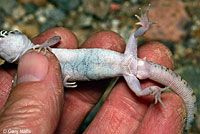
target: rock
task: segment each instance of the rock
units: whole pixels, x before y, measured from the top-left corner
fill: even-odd
[[[47,17],[45,15],[45,11],[44,10],[46,9],[43,8],[41,8],[35,12],[36,20],[39,22],[37,23],[43,24],[47,22]]]
[[[71,10],[73,10],[77,9],[80,4],[80,0],[49,0],[49,2],[53,3],[55,6],[64,11],[67,12]]]
[[[23,6],[24,9],[26,10],[27,14],[32,14],[39,8],[37,6],[31,3],[24,3]]]
[[[140,1],[138,0],[131,0],[129,1],[133,4],[136,4]]]
[[[112,2],[119,3],[123,3],[125,1],[123,0],[112,0]]]
[[[87,13],[92,14],[102,19],[105,18],[105,17],[108,13],[110,9],[111,4],[111,0],[82,0],[84,9]]]
[[[14,20],[18,20],[22,18],[26,13],[26,10],[21,6],[17,6],[13,11],[12,16]]]
[[[121,6],[120,8],[120,4],[115,3],[111,3],[110,12],[113,13],[120,10]]]
[[[22,22],[23,23],[32,23],[32,22],[37,20],[35,20],[35,16],[33,14],[29,14],[29,15],[24,16]]]
[[[77,25],[78,26],[81,28],[92,26],[91,25],[93,19],[92,16],[84,15],[86,14],[82,14],[78,16]]]
[[[114,19],[113,19],[111,23],[112,24],[111,29],[112,31],[119,32],[119,27],[121,23],[120,20]]]
[[[40,28],[40,32],[43,32],[51,28],[58,27],[59,26],[63,26],[58,24],[58,23],[52,21],[48,21],[48,22],[41,25]]]
[[[154,24],[151,28],[145,35],[146,38],[150,40],[160,40],[165,41],[180,42],[186,35],[186,30],[185,32],[184,27],[190,20],[190,18],[186,12],[184,4],[179,0],[175,0],[165,1],[160,0],[158,1],[153,1],[150,9],[149,14],[150,21],[156,21],[157,23],[158,24]]]
[[[59,26],[63,26],[64,18],[65,20],[65,15],[63,11],[59,9],[49,6],[50,7],[41,8],[38,10],[37,11],[35,14],[37,20],[40,24],[41,26],[40,30],[41,32],[47,30],[47,29]]]
[[[46,23],[48,20],[48,22],[51,21],[64,21],[65,17],[65,15],[61,10],[51,7],[47,7],[45,8],[41,8],[38,10],[37,11],[35,14],[37,19],[39,23]]]
[[[4,19],[3,14],[2,16],[0,12],[0,29],[2,29],[2,24],[4,23]]]
[[[17,0],[0,0],[0,9],[4,9],[3,10],[7,15],[11,15],[13,10],[17,5]]]
[[[61,11],[63,10],[57,9],[50,9],[48,12],[47,10],[45,15],[47,16],[48,20],[59,21],[64,21],[65,19],[65,14]]]
[[[41,6],[47,3],[45,2],[48,0],[19,0],[19,2],[24,4],[25,3],[30,3],[34,4],[38,6]]]

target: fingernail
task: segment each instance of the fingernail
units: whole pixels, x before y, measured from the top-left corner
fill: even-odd
[[[17,84],[23,83],[23,82],[40,81],[44,79],[48,71],[48,61],[47,57],[41,54],[34,52],[30,52],[22,56],[22,57],[19,62],[18,69],[17,80]]]

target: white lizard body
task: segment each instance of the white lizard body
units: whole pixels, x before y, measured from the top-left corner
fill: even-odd
[[[180,96],[183,100],[185,104],[187,113],[187,118],[186,129],[188,129],[194,117],[196,97],[193,94],[193,90],[189,86],[186,81],[181,79],[181,77],[172,71],[160,65],[141,59],[137,58],[137,38],[145,33],[153,22],[149,22],[147,16],[149,7],[143,15],[141,12],[141,17],[135,16],[141,21],[137,24],[143,25],[133,33],[131,35],[127,44],[126,49],[124,54],[119,53],[114,51],[102,49],[67,49],[51,48],[51,51],[55,54],[59,61],[61,66],[64,81],[63,83],[65,87],[76,87],[75,82],[67,82],[70,81],[83,81],[96,80],[113,77],[123,76],[131,90],[138,96],[142,96],[151,94],[155,95],[155,101],[158,101],[165,107],[160,97],[161,92],[168,88],[161,88],[157,86],[152,86],[142,90],[138,79],[145,79],[147,78],[155,81],[169,88]],[[38,47],[31,43],[31,42],[25,35],[15,31],[8,32],[6,31],[1,31],[0,38],[0,56],[8,62],[12,63],[17,61],[27,50]],[[60,41],[60,36],[54,36],[41,45],[39,51],[44,48],[46,53],[46,49]]]

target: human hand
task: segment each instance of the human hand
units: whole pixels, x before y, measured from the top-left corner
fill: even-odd
[[[75,133],[86,116],[98,101],[104,91],[107,81],[107,80],[91,82],[86,82],[80,83],[76,89],[67,89],[63,93],[61,74],[58,62],[52,54],[48,53],[47,58],[41,54],[31,52],[22,57],[19,63],[18,72],[18,84],[13,89],[0,115],[0,128],[1,132],[5,129],[17,130],[18,129],[29,129],[33,133],[52,133],[56,131],[56,133]],[[101,108],[98,114],[86,130],[85,133],[148,133],[180,133],[183,128],[184,120],[182,119],[185,111],[183,102],[177,95],[170,93],[166,93],[162,94],[162,99],[167,108],[166,110],[159,104],[154,105],[154,99],[151,97],[137,97],[128,87],[123,79],[120,79]],[[82,47],[87,48],[97,47],[115,50],[115,51],[124,52],[125,44],[122,38],[115,33],[108,31],[103,31],[91,37],[84,43]],[[75,36],[69,31],[63,28],[55,28],[45,32],[32,41],[39,44],[43,42],[47,39],[55,35],[61,36],[61,42],[55,47],[68,48],[78,48],[78,42]],[[171,65],[167,67],[173,68],[173,61],[167,52],[166,48],[162,47],[155,49],[155,45],[151,44],[142,46],[138,51],[140,57],[144,57],[160,64]],[[13,78],[13,71],[1,69],[0,78],[1,89],[4,89],[7,93],[11,88],[11,81]],[[31,72],[42,80],[39,81],[33,77],[25,77],[25,80],[21,76]],[[148,85],[157,84],[149,81],[148,81],[143,81],[142,86],[143,88]],[[166,50],[166,53],[155,53],[160,50]],[[2,102],[6,100],[6,95],[0,98]],[[27,82],[27,79],[34,81],[35,82]]]

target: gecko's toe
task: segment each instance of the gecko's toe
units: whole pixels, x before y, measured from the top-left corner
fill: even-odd
[[[155,103],[156,105],[158,100],[159,102],[165,110],[166,108],[161,98],[161,92],[157,92],[155,96]]]
[[[155,103],[156,105],[159,100],[159,102],[163,107],[165,110],[166,108],[161,98],[161,92],[166,90],[167,88],[168,87],[164,88],[161,88],[157,86],[153,86],[151,87],[150,88],[151,92],[152,91],[151,95],[155,96]]]
[[[148,18],[148,14],[149,10],[151,4],[150,3],[148,7],[145,12],[144,14],[141,9],[142,8],[139,8],[140,12],[140,16],[136,15],[134,16],[140,21],[135,24],[137,25],[141,25],[144,29],[148,29],[151,25],[157,23],[155,22],[150,22]]]
[[[52,52],[51,46],[50,48],[48,45],[47,50],[51,52]]]
[[[76,88],[77,86],[76,82],[63,82],[64,87],[69,88]]]
[[[63,81],[63,83],[64,87],[69,88],[76,88],[77,86],[76,82],[68,82],[68,81],[70,77],[69,75],[66,75]]]
[[[37,48],[40,48],[40,45],[36,45],[31,48],[35,51]]]
[[[141,21],[140,15],[139,17],[136,13],[135,17],[140,21]]]

